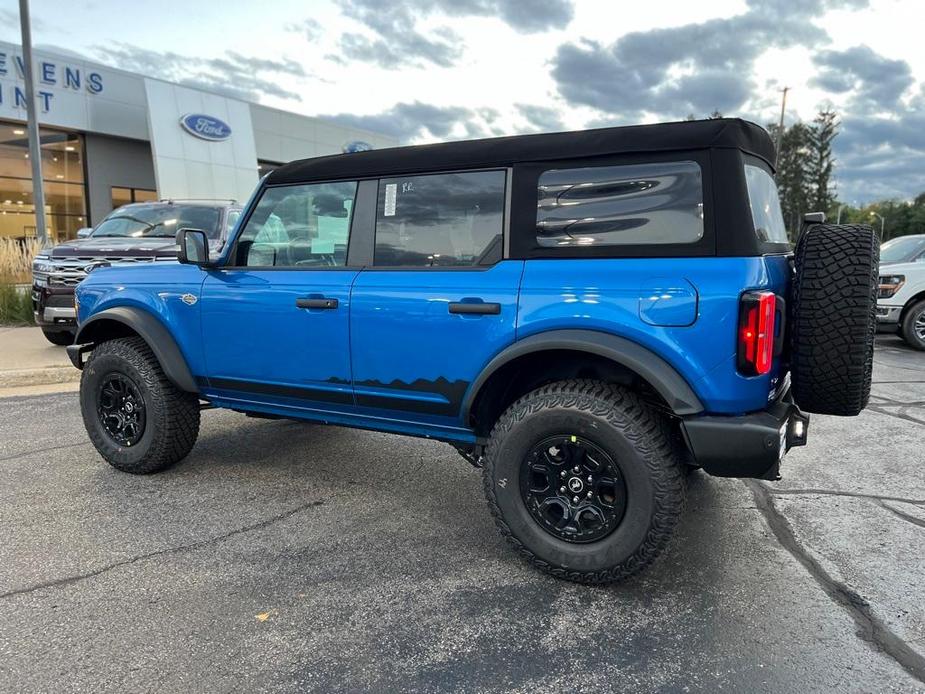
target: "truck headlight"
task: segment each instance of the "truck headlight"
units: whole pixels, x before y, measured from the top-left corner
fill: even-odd
[[[880,276],[878,290],[878,298],[889,298],[895,295],[905,283],[905,275],[889,275],[887,276]]]
[[[39,259],[33,260],[32,268],[33,272],[41,273],[46,274],[52,272],[54,269],[54,265]]]

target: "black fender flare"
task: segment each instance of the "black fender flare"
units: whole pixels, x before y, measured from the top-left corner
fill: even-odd
[[[161,321],[149,312],[135,307],[121,306],[107,309],[95,314],[80,326],[73,345],[67,349],[70,358],[78,368],[82,368],[81,355],[87,345],[99,342],[97,334],[102,321],[113,321],[123,324],[142,337],[154,353],[168,379],[180,389],[187,392],[198,393],[199,389],[184,357],[173,337]]]
[[[463,421],[468,421],[472,406],[483,386],[496,371],[509,362],[530,353],[553,350],[568,350],[585,352],[607,358],[629,369],[648,382],[666,402],[675,415],[683,416],[701,413],[705,409],[701,401],[685,379],[672,365],[650,350],[631,340],[599,331],[579,330],[554,330],[543,332],[518,340],[494,357],[473,382],[464,399],[462,409]]]

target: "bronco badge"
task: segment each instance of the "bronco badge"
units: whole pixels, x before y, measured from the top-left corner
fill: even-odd
[[[195,304],[199,299],[194,295],[189,293],[185,293],[180,297],[182,301],[186,304],[191,306]]]

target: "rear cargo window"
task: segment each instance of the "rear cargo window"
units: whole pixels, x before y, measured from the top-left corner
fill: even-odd
[[[746,181],[750,207],[756,234],[760,241],[770,243],[788,243],[789,241],[783,218],[776,184],[770,173],[760,166],[746,163],[745,167]]]
[[[582,247],[664,244],[688,244],[698,242],[704,235],[702,174],[700,166],[692,161],[641,164],[548,170],[540,175],[538,183],[537,246],[548,248],[575,246]]]

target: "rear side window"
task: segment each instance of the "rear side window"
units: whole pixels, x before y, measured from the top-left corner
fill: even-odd
[[[788,237],[783,218],[776,184],[770,173],[760,166],[746,163],[745,168],[746,181],[750,207],[756,235],[760,241],[770,243],[789,243]]]
[[[446,267],[491,264],[501,258],[506,175],[504,171],[481,171],[460,173],[428,175],[381,179],[379,183],[375,243],[374,266]]]
[[[570,247],[603,247],[628,245],[687,244],[698,242],[704,235],[702,173],[699,165],[692,161],[670,162],[548,170],[541,174],[538,182],[537,245],[542,248]]]

